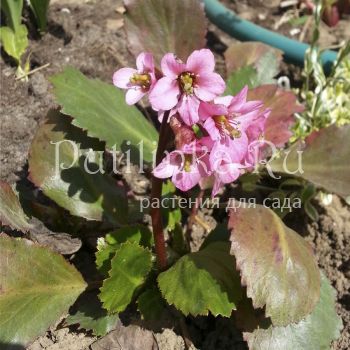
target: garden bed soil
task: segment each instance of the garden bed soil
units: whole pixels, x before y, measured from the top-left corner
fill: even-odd
[[[122,0],[101,0],[97,1],[73,0],[59,1],[53,0],[49,9],[49,31],[40,40],[33,35],[30,41],[31,67],[33,69],[49,64],[49,66],[31,75],[27,83],[15,79],[15,68],[3,52],[0,63],[1,73],[1,179],[12,184],[24,177],[28,149],[36,131],[49,109],[55,106],[48,79],[52,74],[60,72],[67,65],[79,68],[86,76],[99,78],[107,82],[111,82],[111,76],[115,70],[128,64],[133,64],[133,59],[127,50],[121,12]],[[316,222],[311,222],[303,215],[292,215],[287,221],[312,244],[321,267],[337,291],[337,312],[343,318],[344,328],[340,339],[333,345],[333,349],[345,350],[350,348],[349,326],[350,322],[350,287],[349,283],[350,271],[350,211],[348,206],[334,195],[332,203],[326,207],[319,202],[320,219]],[[88,348],[95,350],[105,348],[114,344],[113,348],[118,349],[114,338],[121,334],[135,334],[144,334],[133,330],[119,328],[105,340],[96,342],[96,338],[85,332],[72,327],[67,328],[60,322],[29,346],[28,350],[78,350]],[[186,327],[196,348],[217,350],[246,348],[241,338],[225,319],[212,319],[206,320],[200,318],[188,321]],[[230,5],[243,16],[267,27],[283,15],[270,4],[271,1],[231,1]],[[154,342],[150,342],[149,349],[178,350],[186,348],[180,330],[165,328],[154,335]],[[219,73],[224,73],[222,54],[226,47],[236,41],[210,24],[208,36],[209,45],[216,53]],[[349,24],[344,23],[337,29],[327,31],[332,45],[348,36]],[[206,236],[206,232],[201,226],[194,224],[191,246],[196,249]],[[216,221],[212,212],[199,212],[199,216],[208,224],[214,226]],[[92,254],[88,243],[83,241],[83,247],[74,260],[85,254]],[[130,342],[123,349],[135,349]],[[281,32],[288,35],[288,29],[281,27]],[[289,66],[286,70],[287,74],[292,74]],[[130,187],[134,180],[129,178]],[[146,181],[145,189],[150,188]],[[258,14],[267,14],[265,18]]]

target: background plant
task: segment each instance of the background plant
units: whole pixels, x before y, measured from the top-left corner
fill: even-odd
[[[1,26],[0,31],[0,36],[1,42],[6,53],[14,59],[17,65],[17,76],[23,76],[30,71],[29,57],[23,62],[23,56],[26,52],[28,45],[28,31],[26,26],[22,22],[23,0],[1,0],[1,8],[6,18],[6,26]],[[28,2],[35,17],[38,29],[40,33],[45,33],[47,26],[47,11],[49,3],[49,0],[30,0]]]

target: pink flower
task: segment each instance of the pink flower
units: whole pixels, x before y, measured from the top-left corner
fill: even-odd
[[[156,81],[155,72],[154,62],[152,54],[148,53],[140,53],[136,59],[136,63],[137,69],[129,68],[122,68],[115,72],[113,76],[113,84],[118,87],[124,89],[128,90],[126,94],[126,100],[127,104],[132,105],[136,103],[149,92],[151,91]]]
[[[214,72],[215,64],[214,56],[210,50],[206,49],[194,51],[188,58],[186,64],[176,58],[174,54],[169,53],[164,56],[161,62],[161,66],[164,77],[157,81],[149,97],[153,109],[160,112],[170,110],[172,116],[177,111],[183,120],[187,125],[191,125],[195,123],[199,120],[198,112],[200,101],[210,101],[225,91],[225,83],[221,76]]]
[[[212,196],[215,196],[223,185],[234,181],[242,174],[242,170],[244,170],[245,166],[243,162],[247,152],[248,140],[244,132],[240,138],[231,139],[230,137],[225,137],[220,140],[215,142],[210,154],[210,170],[214,177],[214,184],[212,192]]]
[[[162,161],[153,171],[154,176],[161,178],[167,178],[171,177],[174,185],[182,191],[187,191],[197,185],[202,178],[209,176],[209,160],[207,147],[196,141],[195,141],[190,144],[185,146],[180,150],[176,150],[168,154]]]
[[[200,118],[203,122],[203,126],[207,131],[213,140],[219,140],[224,137],[238,138],[245,132],[250,140],[254,140],[262,135],[264,128],[265,121],[267,116],[266,110],[262,110],[263,104],[261,101],[246,101],[248,89],[246,85],[237,96],[228,96],[216,98],[213,103],[208,103],[202,102],[199,109],[199,114]]]

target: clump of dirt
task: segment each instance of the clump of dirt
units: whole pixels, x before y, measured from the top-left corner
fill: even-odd
[[[342,202],[340,198],[334,195],[331,204],[326,206],[319,202],[318,208],[321,214],[318,222],[312,222],[307,225],[307,230],[308,234],[306,238],[313,246],[318,260],[318,264],[332,283],[337,292],[337,313],[343,318],[344,327],[340,339],[333,344],[333,349],[350,349],[350,242],[350,211],[348,206]]]

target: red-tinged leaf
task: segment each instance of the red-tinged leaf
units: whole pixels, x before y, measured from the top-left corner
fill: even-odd
[[[309,135],[305,142],[297,142],[284,152],[285,154],[269,163],[273,171],[280,172],[291,172],[296,176],[302,177],[318,186],[325,188],[327,191],[336,193],[345,198],[350,195],[350,125],[339,126],[333,125]],[[295,173],[299,167],[299,154],[301,154],[301,170]]]
[[[141,0],[123,0],[127,10],[125,22],[125,27],[130,49],[135,56],[144,50],[153,53],[158,64],[164,54],[170,52],[174,53],[180,58],[185,60],[193,50],[205,47],[206,21],[203,5],[197,0]]]
[[[44,332],[52,325],[57,322],[74,302],[81,292],[85,289],[86,285],[80,273],[60,255],[24,239],[14,239],[0,234],[0,349],[21,349],[31,341]]]
[[[274,48],[265,44],[258,42],[239,42],[231,45],[226,51],[224,55],[226,64],[227,74],[229,74],[242,68],[246,66],[253,65],[258,71],[264,67],[265,73],[272,73],[271,77],[275,76],[278,72],[279,65],[282,59],[282,51]],[[263,64],[264,60],[269,61],[270,65],[267,67]],[[272,57],[274,59],[272,66],[271,62]],[[266,72],[266,68],[270,70],[270,72]]]
[[[32,227],[29,222],[27,217],[22,208],[17,196],[10,185],[6,182],[0,181],[0,222],[4,225],[10,226],[12,229],[20,231],[25,232],[29,231]]]
[[[328,280],[322,275],[322,280],[320,300],[310,315],[298,323],[288,325],[284,327],[276,327],[272,326],[266,327],[260,327],[249,333],[244,333],[244,339],[248,342],[249,350],[312,350],[329,349],[332,340],[337,339],[340,335],[340,331],[342,328],[342,323],[341,319],[337,314],[335,310],[335,291],[331,286]]]
[[[301,113],[305,108],[297,102],[297,98],[293,92],[284,90],[275,85],[263,85],[249,91],[248,96],[248,100],[260,100],[264,102],[264,106],[271,109],[271,112],[267,120],[265,127],[265,139],[273,143],[277,147],[283,147],[285,143],[287,143],[292,135],[290,128],[295,123],[294,113]]]
[[[319,299],[320,293],[320,274],[310,246],[304,239],[295,232],[284,225],[280,218],[271,210],[259,205],[255,208],[249,208],[239,207],[231,211],[229,223],[229,229],[231,229],[231,252],[236,258],[237,266],[241,273],[242,283],[247,286],[247,296],[252,299],[255,308],[266,307],[266,316],[271,318],[273,325],[283,326],[293,322],[298,322],[308,315],[312,311]]]

